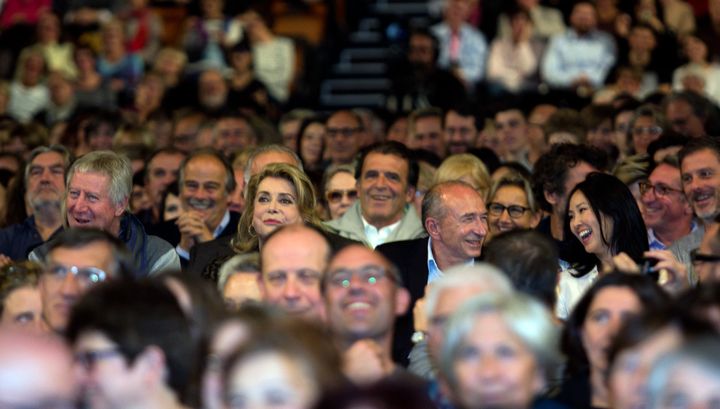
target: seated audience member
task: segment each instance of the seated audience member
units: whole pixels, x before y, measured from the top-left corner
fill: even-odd
[[[326,317],[320,291],[320,287],[332,250],[328,239],[319,228],[310,225],[292,224],[281,228],[269,234],[266,238],[260,252],[260,261],[261,273],[259,281],[263,300],[269,304],[275,305],[289,314],[320,322]]]
[[[7,108],[7,114],[20,122],[27,122],[31,120],[34,115],[46,107],[49,100],[49,93],[44,81],[46,73],[46,65],[44,56],[40,50],[36,49],[26,49],[19,57],[16,71],[15,80],[10,84],[9,95],[9,100]]]
[[[552,242],[545,236],[536,231],[520,229],[504,232],[493,238],[484,249],[483,260],[495,266],[504,272],[510,280],[517,291],[523,292],[535,297],[549,309],[553,309],[556,303],[556,286],[559,274],[557,250]]]
[[[337,165],[346,164],[351,164],[361,148],[361,143],[365,138],[366,130],[361,116],[349,110],[340,110],[331,114],[327,119],[325,133],[327,151],[326,155],[331,164]]]
[[[264,329],[257,331],[233,353],[227,358],[224,366],[222,391],[225,408],[268,407],[290,407],[300,409],[311,409],[324,393],[346,383],[341,372],[341,357],[331,339],[322,328],[302,321],[282,321],[268,324]]]
[[[492,184],[488,170],[484,163],[475,155],[467,153],[468,154],[459,154],[450,156],[442,162],[435,173],[433,184],[451,181],[458,181],[465,182],[478,191],[482,198],[485,198]]]
[[[91,227],[106,231],[118,238],[127,246],[134,260],[134,274],[139,277],[172,269],[178,270],[180,266],[177,254],[167,242],[157,237],[147,235],[140,221],[126,210],[131,192],[132,172],[128,159],[110,151],[98,151],[86,154],[71,165],[67,177],[67,192],[65,202],[66,216],[68,227],[87,228]],[[44,258],[51,244],[45,243],[32,252],[29,259],[39,260]]]
[[[384,243],[418,238],[424,236],[422,225],[412,205],[418,178],[418,166],[405,146],[397,142],[384,142],[366,147],[359,157],[355,176],[358,182],[359,198],[340,219],[330,221],[325,224],[331,232],[349,239],[359,241],[372,248]]]
[[[588,145],[593,146],[606,152],[613,161],[620,157],[620,148],[615,138],[616,136],[613,129],[612,118],[614,108],[610,105],[591,104],[582,109],[580,113],[587,125],[587,129],[586,138]]]
[[[538,83],[537,72],[543,45],[539,40],[531,38],[533,27],[529,13],[518,6],[506,15],[509,20],[510,32],[508,36],[502,37],[497,37],[492,41],[488,58],[487,79],[490,85],[492,93],[496,95],[515,94],[532,90]]]
[[[544,81],[551,87],[576,89],[581,88],[596,89],[603,85],[605,79],[616,60],[616,46],[611,36],[597,29],[597,12],[594,4],[587,1],[579,1],[573,6],[570,18],[570,28],[564,33],[554,35],[550,40],[541,65],[541,74]]]
[[[518,173],[512,172],[496,181],[490,190],[487,201],[489,233],[491,239],[503,232],[520,229],[528,229],[535,228],[540,221],[542,214],[533,195],[530,182]]]
[[[527,134],[528,125],[525,115],[519,108],[513,107],[504,107],[496,112],[494,118],[494,122],[497,135],[502,146],[502,152],[496,152],[503,162],[517,162],[522,164],[529,169],[531,168],[528,157],[529,149]]]
[[[560,347],[567,358],[567,365],[565,369],[566,378],[556,399],[569,407],[577,408],[608,407],[609,399],[606,381],[607,361],[606,351],[624,321],[632,315],[644,313],[651,313],[665,307],[669,301],[668,295],[648,276],[634,274],[613,273],[602,276],[590,287],[577,304],[568,318],[564,328]],[[598,320],[597,316],[603,316],[604,320]]]
[[[411,336],[413,329],[412,309],[418,300],[423,297],[427,285],[442,277],[448,268],[458,265],[473,264],[481,255],[483,242],[488,232],[487,219],[487,211],[481,195],[467,183],[455,181],[436,183],[423,198],[422,216],[428,237],[383,244],[376,249],[398,268],[404,286],[410,293],[410,307],[407,313],[400,315],[394,333],[393,355],[398,362],[405,363],[411,346]]]
[[[554,7],[542,5],[539,0],[515,0],[511,3],[515,3],[517,8],[524,10],[529,17],[532,24],[529,31],[530,37],[540,40],[546,41],[555,34],[560,34],[565,31],[565,25],[561,11]],[[501,14],[498,19],[498,28],[497,37],[504,38],[509,38],[512,34],[512,25],[509,19],[511,16],[507,14]]]
[[[62,212],[61,208],[65,187],[64,174],[71,160],[69,152],[62,145],[52,145],[35,148],[31,153],[25,169],[25,203],[32,211],[32,215],[21,224],[10,225],[0,231],[0,254],[12,260],[25,260],[33,249],[40,245],[61,229],[62,221]]]
[[[650,173],[647,181],[640,182],[639,186],[643,205],[643,218],[648,229],[648,236],[651,250],[665,250],[677,240],[687,235],[698,227],[694,221],[692,208],[682,189],[682,180],[678,161],[676,157],[670,156],[658,163]]]
[[[672,84],[673,90],[678,91],[688,90],[706,96],[716,104],[720,103],[720,66],[709,58],[707,45],[704,40],[693,35],[688,35],[682,40],[683,44],[683,52],[688,61],[686,64],[675,69]]]
[[[330,220],[336,220],[343,216],[348,209],[354,204],[358,197],[357,182],[355,178],[355,171],[353,167],[348,165],[341,165],[339,166],[333,166],[328,168],[325,173],[323,186],[324,190],[323,197],[326,205]]]
[[[548,386],[560,361],[560,354],[557,347],[558,331],[550,313],[541,303],[526,295],[517,294],[503,297],[495,294],[483,294],[465,302],[451,318],[448,324],[441,354],[441,376],[449,387],[454,403],[461,408],[511,407],[521,409],[531,409]]]
[[[31,330],[38,330],[42,328],[42,303],[38,283],[39,277],[42,273],[42,266],[30,261],[7,264],[0,268],[0,328],[25,328]]]
[[[439,386],[440,354],[445,337],[445,325],[455,311],[461,306],[463,302],[480,294],[491,293],[503,296],[513,293],[512,284],[500,270],[486,263],[481,263],[473,266],[456,266],[449,269],[447,274],[435,281],[427,290],[423,305],[418,305],[414,314],[417,318],[415,322],[414,345],[409,355],[410,363],[408,368],[411,372],[430,380],[428,391],[433,401],[443,408],[442,401],[449,399]]]
[[[227,159],[237,152],[256,146],[259,138],[251,123],[250,117],[240,113],[228,112],[224,112],[218,116],[212,131],[213,133],[212,143],[213,147],[223,154]]]
[[[170,147],[161,148],[150,154],[145,161],[146,165],[144,173],[144,179],[145,192],[152,204],[151,209],[136,214],[146,228],[150,230],[152,225],[164,221],[160,218],[162,211],[161,204],[163,197],[167,190],[168,186],[176,182],[178,178],[180,166],[186,156],[184,152],[178,150]]]
[[[190,324],[173,293],[161,283],[152,281],[115,281],[101,284],[91,290],[74,306],[68,325],[66,338],[73,347],[79,367],[83,401],[90,408],[119,408],[136,407],[177,408],[192,407],[188,394],[192,389],[192,372],[200,356],[199,345],[194,343],[191,335]]]
[[[3,328],[0,332],[0,406],[10,408],[75,408],[77,403],[78,387],[75,378],[75,364],[72,353],[63,341],[53,336],[44,337]]]
[[[448,109],[445,114],[443,122],[444,126],[444,144],[446,148],[445,156],[466,153],[475,148],[478,135],[478,131],[481,126],[479,118],[470,105],[460,104],[460,106]]]
[[[719,134],[720,128],[718,128],[719,121],[718,108],[712,102],[703,96],[691,91],[682,91],[680,92],[673,92],[665,97],[662,104],[666,119],[672,130],[682,135],[692,138],[699,138],[703,136],[713,136]]]
[[[228,260],[220,267],[217,284],[218,290],[222,296],[226,306],[232,310],[237,310],[241,305],[247,301],[260,301],[261,297],[260,290],[258,282],[260,277],[260,261],[258,253],[248,253],[234,256]]]
[[[655,364],[648,376],[648,384],[647,393],[650,398],[648,408],[657,409],[670,407],[673,402],[681,401],[687,407],[709,407],[715,404],[720,398],[720,357],[717,352],[720,348],[720,343],[716,335],[701,338],[687,342],[679,348],[665,356]]]
[[[45,325],[49,330],[60,333],[65,331],[71,308],[83,294],[96,284],[111,279],[127,279],[133,277],[134,273],[133,261],[124,244],[118,239],[107,232],[94,229],[69,228],[59,233],[55,239],[48,243],[47,251],[42,262],[44,270],[39,279],[39,285],[42,302],[42,318]]]
[[[486,39],[481,32],[466,22],[470,12],[471,4],[470,0],[450,0],[444,3],[443,21],[432,27],[433,33],[437,36],[439,44],[439,55],[436,63],[442,68],[450,69],[465,85],[468,90],[474,90],[475,86],[485,77],[485,63],[488,51]]]
[[[441,155],[445,153],[445,148],[443,134],[443,112],[438,108],[432,107],[416,109],[408,117],[408,131],[407,146],[412,149],[421,149]]]
[[[234,173],[229,162],[217,151],[210,149],[201,149],[193,152],[182,161],[179,168],[179,178],[178,182],[182,213],[178,218],[157,224],[150,230],[150,234],[155,234],[169,242],[175,249],[183,262],[187,262],[189,258],[189,252],[198,243],[207,242],[222,236],[230,236],[236,232],[240,214],[228,210],[229,197],[236,188]]]
[[[371,383],[387,377],[403,379],[413,378],[393,362],[392,357],[393,330],[395,318],[405,313],[410,303],[410,297],[407,290],[402,286],[402,280],[398,271],[386,258],[366,247],[359,245],[351,245],[340,250],[332,259],[321,284],[327,317],[327,323],[343,356],[344,365],[343,370],[346,376],[355,383],[362,384]]]
[[[305,119],[301,122],[296,141],[298,155],[303,163],[303,169],[308,172],[311,179],[320,178],[325,166],[324,158],[325,154],[325,122],[320,116],[314,116]]]
[[[663,113],[655,105],[645,104],[637,108],[629,124],[629,134],[631,138],[630,143],[635,154],[643,154],[647,153],[647,147],[661,136],[664,130],[669,130],[670,128]]]

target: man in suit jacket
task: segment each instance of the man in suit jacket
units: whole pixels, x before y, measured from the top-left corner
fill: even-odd
[[[406,364],[411,345],[411,336],[414,329],[412,310],[417,300],[423,297],[426,285],[443,276],[443,271],[455,265],[472,264],[480,257],[483,243],[488,231],[487,212],[482,196],[468,184],[458,181],[438,183],[428,191],[423,200],[422,207],[422,220],[429,237],[425,238],[383,244],[376,249],[398,267],[404,284],[410,293],[411,303],[407,313],[397,320],[393,350],[394,359]]]
[[[228,210],[229,196],[237,188],[233,169],[226,159],[217,151],[209,149],[203,149],[190,154],[180,165],[179,190],[183,213],[177,218],[158,224],[151,232],[165,239],[173,245],[185,265],[189,259],[189,253],[192,247],[199,243],[207,242],[217,238],[233,235],[236,231],[240,215]]]

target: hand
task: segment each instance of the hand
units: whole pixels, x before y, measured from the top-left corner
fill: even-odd
[[[417,331],[427,332],[428,327],[427,318],[425,312],[425,308],[426,296],[428,292],[431,285],[430,284],[425,287],[424,296],[417,301],[413,309],[414,328],[416,332]]]
[[[658,284],[662,286],[665,290],[672,294],[677,294],[690,286],[687,269],[685,265],[677,260],[670,250],[652,250],[644,253],[644,257],[652,258],[658,260],[652,270],[659,272],[659,277]]]
[[[629,256],[626,253],[622,252],[612,258],[613,268],[622,272],[632,274],[640,274],[640,266]]]
[[[180,247],[188,251],[195,243],[209,241],[213,239],[212,233],[207,226],[204,221],[198,213],[193,211],[189,211],[180,215],[176,223],[180,231],[181,235]]]
[[[394,365],[391,361],[383,357],[382,348],[375,341],[368,339],[363,339],[354,343],[344,354],[343,371],[348,378],[355,383],[360,384],[367,384],[375,382],[392,372]]]

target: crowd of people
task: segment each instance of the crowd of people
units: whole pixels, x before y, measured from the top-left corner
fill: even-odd
[[[720,4],[672,0],[546,2],[516,0],[493,16],[491,1],[443,0],[437,24],[407,28],[406,52],[394,66],[384,109],[296,107],[295,47],[290,39],[274,34],[272,7],[201,0],[173,45],[161,41],[162,22],[145,1],[4,1],[0,16],[0,74],[14,79],[0,87],[0,398],[0,408],[267,408],[513,408],[600,408],[623,409],[715,407],[720,400],[720,100],[717,72]],[[497,32],[481,32],[480,16],[496,18]],[[314,1],[297,1],[291,7],[314,8]]]

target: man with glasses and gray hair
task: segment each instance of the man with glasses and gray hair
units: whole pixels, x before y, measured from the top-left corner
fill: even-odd
[[[43,321],[49,330],[60,333],[64,332],[73,304],[89,289],[99,283],[112,278],[132,278],[133,261],[123,242],[108,232],[92,228],[70,228],[61,232],[47,244],[47,251],[42,261],[44,271],[39,280],[39,286],[42,302],[42,315]]]

